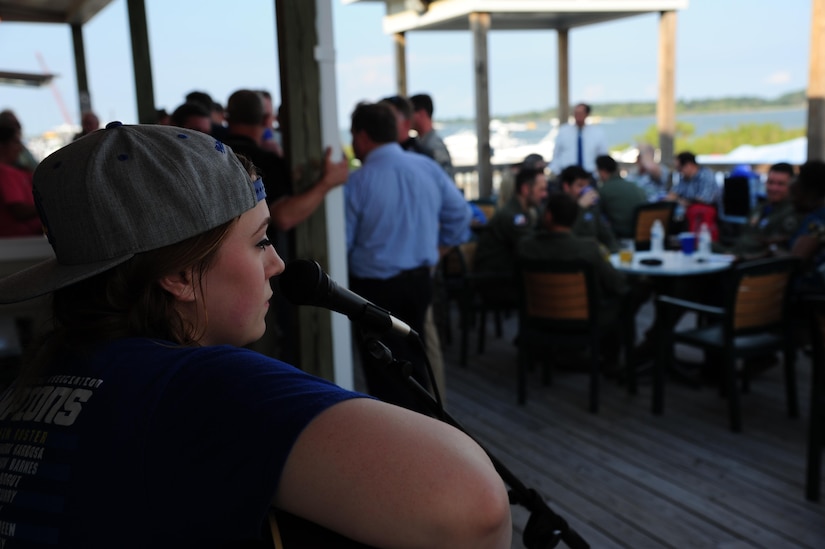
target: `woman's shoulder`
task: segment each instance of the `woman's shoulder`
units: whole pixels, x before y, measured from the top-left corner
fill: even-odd
[[[185,346],[162,340],[146,338],[125,338],[110,342],[100,349],[94,360],[98,368],[107,370],[110,375],[136,379],[144,377],[172,379],[176,378],[183,379],[197,378],[201,384],[213,380],[215,384],[221,384],[225,380],[253,376],[259,373],[271,375],[294,375],[302,372],[293,366],[276,359],[248,349],[229,345],[207,346]]]
[[[248,349],[228,345],[191,347],[158,340],[136,338],[119,340],[108,344],[98,356],[98,364],[120,383],[160,385],[167,391],[178,391],[189,392],[191,387],[198,387],[198,392],[207,397],[212,394],[244,396],[253,395],[290,399],[295,394],[307,394],[326,395],[334,400],[347,397],[350,393],[327,380],[312,375],[284,362]],[[337,397],[331,395],[345,393]]]
[[[145,356],[160,357],[183,360],[222,360],[230,357],[245,361],[260,362],[274,362],[285,364],[278,360],[245,348],[228,345],[200,346],[196,345],[188,346],[159,339],[135,337],[115,340],[106,344],[102,351],[106,353],[133,353]]]

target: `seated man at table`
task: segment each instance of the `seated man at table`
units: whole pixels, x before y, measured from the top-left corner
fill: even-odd
[[[517,173],[513,197],[504,205],[499,208],[479,235],[473,269],[478,273],[494,273],[502,276],[487,283],[483,280],[478,281],[478,289],[486,298],[494,299],[498,302],[514,305],[518,303],[518,293],[514,283],[509,283],[513,276],[516,244],[519,239],[535,229],[538,217],[538,209],[547,195],[547,181],[543,170],[524,168]]]
[[[718,251],[728,251],[742,258],[748,259],[768,255],[775,250],[789,250],[789,241],[798,230],[801,214],[795,211],[789,192],[794,175],[793,167],[785,162],[771,165],[767,174],[766,189],[767,201],[754,208],[741,234],[728,250],[721,249]]]
[[[518,242],[516,252],[517,258],[542,261],[582,261],[594,266],[598,290],[602,300],[600,307],[602,314],[601,319],[608,323],[618,322],[620,312],[629,296],[629,287],[624,274],[616,270],[602,252],[599,243],[592,238],[574,235],[573,228],[578,216],[580,208],[575,199],[566,193],[558,192],[549,196],[538,230],[524,237]],[[614,364],[617,358],[619,349],[619,341],[617,337],[611,337],[609,341],[605,341],[604,350],[605,358]]]
[[[579,208],[578,215],[572,228],[573,234],[580,237],[593,237],[611,253],[617,252],[619,247],[617,240],[607,220],[603,215],[599,205],[599,193],[590,185],[591,181],[590,176],[585,170],[577,166],[570,166],[561,171],[559,178],[562,191],[578,202]]]
[[[706,223],[711,231],[715,241],[718,235],[717,218],[717,205],[719,193],[719,186],[716,181],[713,171],[706,167],[698,165],[695,155],[690,152],[686,151],[677,155],[675,159],[675,169],[680,175],[679,180],[664,199],[677,203],[675,219],[684,219],[684,229],[695,232],[699,229],[701,223]]]
[[[601,186],[599,193],[601,209],[609,221],[616,236],[620,238],[631,238],[635,236],[634,216],[637,207],[648,202],[645,192],[637,185],[621,177],[618,171],[618,164],[610,155],[601,155],[596,158],[597,173]]]
[[[670,186],[671,172],[667,166],[655,161],[655,150],[653,146],[647,143],[639,144],[639,151],[636,163],[636,167],[635,171],[628,175],[627,179],[633,182],[642,189],[645,193],[649,202],[656,202],[665,197]]]

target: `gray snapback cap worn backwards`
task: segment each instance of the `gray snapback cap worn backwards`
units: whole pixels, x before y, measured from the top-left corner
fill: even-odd
[[[196,131],[161,125],[124,125],[114,121],[106,127],[71,143],[44,159],[37,168],[33,180],[35,202],[56,257],[0,280],[0,303],[12,303],[40,296],[105,271],[128,260],[136,254],[167,246],[197,235],[231,220],[255,206],[265,195],[260,179],[254,182],[229,147],[210,136]]]

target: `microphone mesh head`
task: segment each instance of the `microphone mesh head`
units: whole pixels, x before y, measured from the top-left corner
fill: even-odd
[[[315,261],[301,259],[289,262],[284,271],[279,277],[281,292],[288,301],[295,305],[312,305],[316,303],[319,296],[324,294],[320,290],[324,277],[324,273],[319,264]]]

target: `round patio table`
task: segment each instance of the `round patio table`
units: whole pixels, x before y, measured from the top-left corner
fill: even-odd
[[[619,259],[619,254],[611,254],[610,261],[617,270],[634,275],[640,275],[670,277],[690,276],[708,274],[726,270],[736,257],[728,254],[711,254],[706,257],[701,257],[697,254],[686,255],[679,251],[665,251],[660,253],[652,252],[635,252],[632,261],[628,263],[622,263]],[[661,265],[651,265],[644,262],[652,259],[661,261]]]

